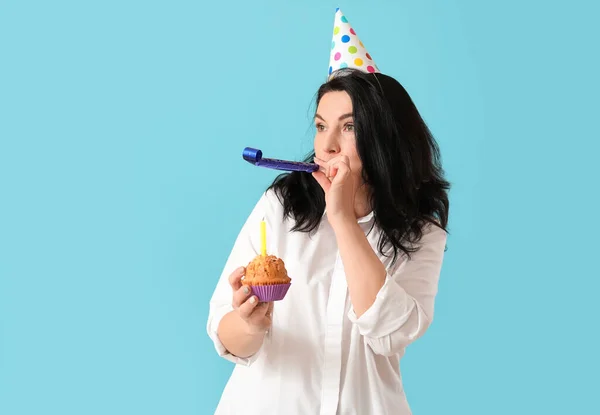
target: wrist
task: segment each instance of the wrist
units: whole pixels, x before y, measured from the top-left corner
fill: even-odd
[[[357,224],[357,219],[351,215],[345,214],[328,215],[329,222],[334,229],[334,230],[338,229],[347,228],[351,227]]]
[[[244,320],[242,320],[243,328],[243,333],[247,336],[257,338],[262,338],[266,333],[268,329],[263,327],[258,327],[250,324]]]
[[[341,237],[346,237],[350,236],[358,230],[360,230],[360,227],[356,219],[357,218],[345,217],[341,217],[330,221],[330,223],[334,231],[338,238]]]

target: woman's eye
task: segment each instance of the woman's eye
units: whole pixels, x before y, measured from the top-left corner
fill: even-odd
[[[347,131],[354,131],[354,125],[352,124],[346,124],[346,126],[345,126]]]
[[[321,124],[317,124],[316,127],[317,130],[320,131],[324,131],[325,127]]]

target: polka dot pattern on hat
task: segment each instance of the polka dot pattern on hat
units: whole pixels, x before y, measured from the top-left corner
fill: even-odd
[[[347,18],[340,9],[337,9],[335,15],[333,35],[331,46],[329,72],[329,76],[338,69],[351,68],[355,68],[368,73],[376,73],[380,71],[354,30]]]

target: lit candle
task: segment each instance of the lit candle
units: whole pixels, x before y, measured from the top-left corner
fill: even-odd
[[[266,223],[263,218],[261,222],[261,253],[264,258],[267,255],[266,244]]]

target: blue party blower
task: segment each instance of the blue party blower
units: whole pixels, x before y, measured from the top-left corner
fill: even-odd
[[[319,170],[319,165],[312,163],[299,162],[266,158],[262,158],[262,150],[246,147],[243,152],[243,159],[256,166],[261,167],[278,170],[289,171],[297,171],[311,173]]]

